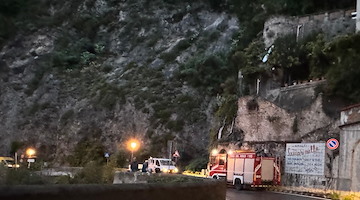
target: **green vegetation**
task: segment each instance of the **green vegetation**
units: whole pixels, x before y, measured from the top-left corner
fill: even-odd
[[[32,170],[30,170],[24,167],[16,170],[7,168],[0,166],[0,185],[33,185],[56,184],[112,184],[115,172],[114,164],[110,163],[107,165],[100,165],[94,162],[89,162],[78,173],[77,172],[73,178],[69,176],[57,176],[51,177],[49,176],[39,175]]]
[[[96,95],[95,99],[95,103],[96,107],[100,107],[105,108],[109,110],[113,109],[114,107],[117,103],[124,104],[125,102],[125,96],[124,90],[116,86],[103,82],[105,83],[100,83],[99,82],[98,87],[93,88],[94,92],[100,92]]]
[[[193,159],[190,163],[190,164],[185,167],[186,170],[194,172],[199,171],[203,170],[201,169],[206,169],[208,161],[208,157],[201,157],[199,158]]]
[[[110,156],[110,160],[113,166],[114,165],[116,167],[121,167],[119,168],[128,167],[126,166],[127,162],[126,160],[127,158],[128,152],[127,152],[124,150],[120,150],[114,154]]]
[[[30,5],[32,4],[26,0],[4,0],[0,2],[0,45],[5,41],[15,35],[15,34],[21,27],[22,26],[18,26],[17,22],[22,22],[20,21],[27,19],[24,17],[31,17],[31,14],[28,9],[35,8],[35,7]],[[37,1],[33,3],[39,2],[40,1],[36,0]]]
[[[93,161],[88,163],[87,163],[82,170],[78,173],[77,173],[73,179],[70,179],[70,183],[75,184],[112,184],[115,171],[113,166],[103,166]]]
[[[39,185],[47,183],[47,180],[43,177],[40,176],[25,168],[20,168],[16,170],[7,168],[1,165],[0,168],[0,185]]]
[[[233,76],[235,71],[236,74],[238,72],[233,68],[227,64],[227,59],[225,54],[219,54],[211,55],[207,56],[201,55],[195,57],[191,59],[185,64],[181,66],[177,75],[176,75],[180,80],[185,81],[194,87],[201,90],[206,94],[215,95],[221,92],[221,85],[227,78]]]
[[[84,139],[77,143],[77,144],[74,150],[73,154],[68,157],[68,162],[69,162],[71,166],[84,166],[88,163],[91,162],[98,163],[96,164],[104,163],[104,159],[103,155],[104,151],[105,153],[103,144],[99,141],[95,139],[91,138],[84,138]]]
[[[202,182],[205,180],[201,179],[188,176],[184,176],[170,175],[154,175],[149,177],[148,183],[174,183],[191,182]]]
[[[358,42],[360,42],[360,34],[337,37],[331,41],[326,41],[321,34],[315,37],[312,36],[297,44],[292,45],[300,51],[298,53],[294,53],[292,56],[288,55],[287,66],[290,70],[291,77],[296,80],[313,79],[322,77],[326,77],[328,81],[328,86],[325,90],[325,94],[344,98],[350,101],[355,102],[360,101],[359,85],[360,83],[357,78],[360,74],[359,68],[357,67],[360,63],[359,54],[360,56],[360,48],[355,45]],[[274,65],[272,66],[279,66],[285,61],[278,59],[284,50],[279,49],[275,49],[268,62]]]
[[[55,45],[56,47],[52,60],[53,67],[57,68],[61,70],[72,69],[81,69],[86,66],[87,66],[93,61],[100,59],[105,50],[105,46],[101,42],[97,43],[92,42],[89,38],[82,38],[73,43],[73,39],[71,35],[67,35],[65,32],[62,37],[58,38]]]
[[[254,83],[255,79],[259,77],[271,77],[271,73],[270,67],[284,75],[277,77],[282,85],[291,84],[293,80],[301,80],[318,79],[324,76],[328,81],[328,86],[325,90],[325,95],[340,97],[353,102],[360,102],[359,83],[357,77],[360,73],[358,66],[360,62],[359,58],[360,50],[355,44],[360,41],[360,35],[358,34],[337,37],[331,41],[327,41],[321,33],[309,35],[297,43],[293,35],[289,35],[279,38],[275,41],[274,48],[270,55],[267,63],[263,64],[261,60],[264,55],[263,45],[256,40],[249,44],[249,46],[242,51],[236,51],[232,56],[231,62],[240,69],[244,76],[245,83],[250,84]]]
[[[151,145],[147,152],[146,153],[153,156],[153,155],[157,155],[161,154],[158,152],[162,152],[164,148],[168,147],[167,146],[167,142],[170,140],[173,140],[175,136],[174,135],[170,133],[166,133],[161,135],[156,135],[153,133],[148,132],[148,136],[151,142],[151,144],[157,144],[155,145]]]
[[[14,153],[16,152],[25,146],[25,143],[20,141],[12,141],[11,143],[10,150],[10,154],[12,155],[16,154]]]
[[[331,63],[330,68],[325,75],[328,81],[329,85],[329,94],[339,96],[347,99],[353,102],[360,102],[360,83],[358,78],[360,74],[360,68],[358,67],[360,63],[360,47],[357,45],[360,41],[360,34],[341,37],[324,47],[327,49],[326,54]]]

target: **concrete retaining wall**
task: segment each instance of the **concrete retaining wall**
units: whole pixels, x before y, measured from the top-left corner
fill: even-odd
[[[349,10],[339,10],[323,13],[313,15],[309,15],[297,17],[279,16],[275,16],[270,18],[265,22],[264,27],[263,34],[264,42],[266,47],[270,47],[278,37],[281,37],[288,34],[296,34],[299,40],[314,32],[323,32],[328,38],[332,38],[338,35],[342,34],[355,33],[355,28],[356,20],[351,18],[351,13],[355,11],[355,9],[351,9]]]
[[[39,186],[8,186],[0,187],[0,199],[25,200],[98,200],[160,200],[183,200],[187,199],[196,200],[225,200],[226,190],[225,182],[208,179],[200,182],[190,183],[153,184],[132,184],[110,185],[61,185]]]

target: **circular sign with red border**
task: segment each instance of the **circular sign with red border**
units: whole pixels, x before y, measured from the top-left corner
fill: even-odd
[[[332,138],[328,140],[326,144],[328,148],[328,149],[333,150],[337,149],[339,146],[339,141],[336,139]]]

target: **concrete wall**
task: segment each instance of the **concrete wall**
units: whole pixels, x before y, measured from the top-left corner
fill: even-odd
[[[341,10],[332,12],[320,13],[320,14],[297,17],[276,16],[268,19],[265,23],[263,33],[264,42],[267,47],[271,46],[277,38],[284,35],[293,33],[293,34],[297,35],[299,39],[303,38],[313,32],[323,32],[327,37],[331,38],[335,36],[340,34],[353,33],[355,32],[355,26],[357,22],[353,19],[351,19],[351,12],[356,11],[353,9],[349,10]]]
[[[345,190],[360,191],[360,104],[351,106],[342,110],[341,115],[341,119],[340,146],[339,175],[339,179],[338,188],[341,190]]]
[[[95,200],[175,200],[184,200],[188,199],[195,200],[225,200],[226,190],[226,186],[223,181],[209,180],[193,183],[152,184],[133,184],[111,185],[60,185],[44,186],[16,186],[0,187],[0,199],[25,200]]]

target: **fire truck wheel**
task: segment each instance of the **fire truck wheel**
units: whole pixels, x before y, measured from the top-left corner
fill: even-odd
[[[242,185],[240,179],[235,179],[235,189],[238,190],[242,190],[243,188],[243,183]]]
[[[160,169],[158,168],[156,168],[155,171],[156,173],[160,173]]]
[[[218,176],[214,175],[216,176],[213,176],[213,179],[219,179]]]

